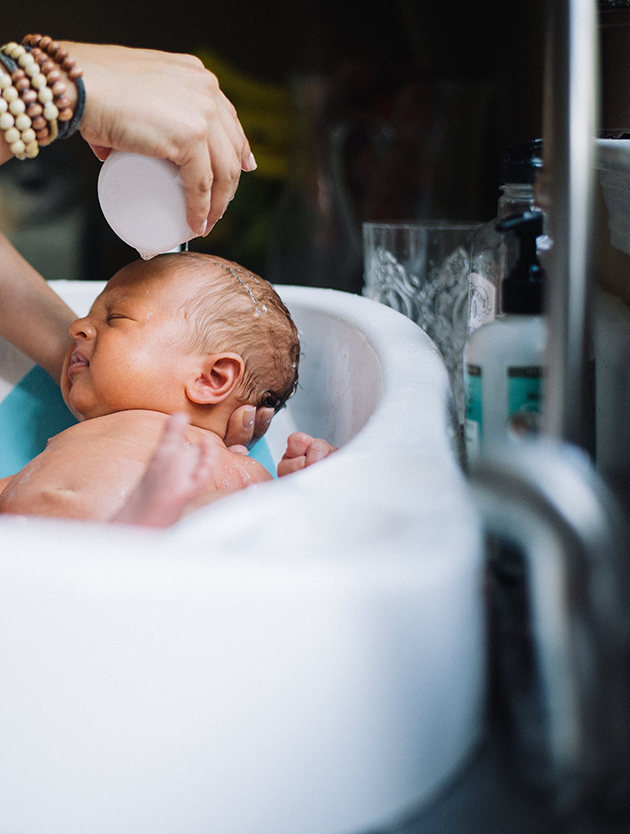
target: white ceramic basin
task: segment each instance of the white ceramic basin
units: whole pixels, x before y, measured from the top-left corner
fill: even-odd
[[[466,759],[479,737],[484,693],[480,523],[453,451],[448,430],[449,379],[434,345],[410,320],[373,301],[328,290],[280,287],[302,334],[301,389],[270,429],[269,446],[276,456],[293,425],[344,446],[339,453],[302,473],[228,497],[165,532],[7,516],[0,520],[0,831],[6,834],[352,834],[389,823],[433,796]],[[56,285],[80,314],[98,285]]]

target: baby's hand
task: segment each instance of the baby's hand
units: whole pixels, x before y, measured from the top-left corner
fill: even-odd
[[[283,476],[302,469],[324,459],[338,449],[323,439],[314,438],[304,432],[297,432],[290,435],[287,441],[287,449],[277,467],[278,477]]]

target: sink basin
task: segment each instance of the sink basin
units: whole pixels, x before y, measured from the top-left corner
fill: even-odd
[[[293,427],[326,437],[343,448],[309,470],[224,498],[165,531],[7,516],[0,520],[0,830],[9,834],[158,834],[355,834],[389,824],[432,798],[464,764],[480,737],[484,696],[484,650],[481,524],[458,462],[451,424],[452,403],[447,373],[435,346],[413,322],[376,302],[330,290],[279,287],[302,335],[301,389],[271,427],[267,444],[276,462]],[[54,286],[81,314],[99,285],[58,283]]]

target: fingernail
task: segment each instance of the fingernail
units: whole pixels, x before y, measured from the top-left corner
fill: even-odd
[[[207,228],[208,223],[207,218],[200,227],[199,230],[199,236],[201,236],[205,235]]]
[[[256,410],[252,407],[251,409],[247,409],[245,414],[243,420],[244,427],[248,430],[252,428],[254,424]]]
[[[257,164],[254,156],[252,152],[250,152],[250,155],[248,159],[248,166],[246,170],[251,172],[257,168]]]

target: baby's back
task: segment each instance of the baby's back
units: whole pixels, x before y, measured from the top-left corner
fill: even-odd
[[[0,482],[0,512],[33,515],[40,515],[103,521],[109,520],[123,505],[140,480],[164,430],[167,415],[155,411],[129,410],[95,418],[79,423],[50,439],[45,450],[17,474]],[[231,453],[215,434],[196,427],[189,427],[186,441],[193,443],[202,436],[208,437],[217,449],[211,479],[199,503],[206,503],[224,491],[238,489],[250,483],[270,478],[260,465],[245,456]]]

